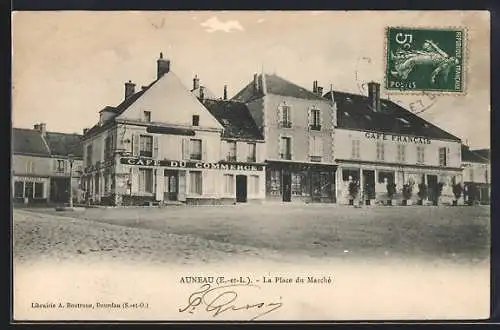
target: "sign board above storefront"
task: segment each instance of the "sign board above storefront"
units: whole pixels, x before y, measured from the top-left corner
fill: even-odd
[[[263,165],[254,164],[246,163],[240,163],[236,164],[223,162],[211,162],[170,160],[157,160],[144,158],[130,157],[123,157],[119,160],[121,164],[141,166],[181,168],[207,169],[224,170],[251,171],[263,171],[264,167]]]
[[[431,139],[427,138],[428,137],[409,136],[393,134],[379,133],[369,132],[365,132],[365,138],[370,139],[380,140],[383,141],[389,141],[401,143],[405,143],[426,144],[431,144]]]

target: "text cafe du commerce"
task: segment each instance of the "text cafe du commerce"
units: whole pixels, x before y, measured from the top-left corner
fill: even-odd
[[[148,200],[163,202],[172,201],[185,202],[191,204],[231,204],[237,202],[247,202],[260,201],[265,198],[265,177],[264,164],[245,163],[211,162],[174,160],[163,160],[132,157],[121,157],[120,162],[120,167],[117,172],[117,190],[121,189],[124,199],[130,198],[142,202]]]

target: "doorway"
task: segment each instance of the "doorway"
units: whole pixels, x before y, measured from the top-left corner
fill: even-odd
[[[283,193],[283,202],[291,202],[291,173],[287,171],[283,171],[282,177]]]
[[[436,202],[438,197],[437,194],[437,190],[438,180],[437,175],[427,175],[428,196],[428,197],[430,201]]]
[[[242,203],[247,202],[247,176],[245,175],[237,175],[236,178],[236,202],[240,202]]]
[[[165,196],[164,196],[166,200],[171,201],[177,201],[178,199],[179,184],[178,175],[178,171],[166,170],[165,171]]]
[[[364,170],[362,171],[363,175],[364,190],[365,200],[370,200],[375,199],[375,174],[374,170]]]

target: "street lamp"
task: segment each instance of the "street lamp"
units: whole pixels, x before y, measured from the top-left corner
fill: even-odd
[[[72,180],[72,171],[74,159],[73,158],[73,154],[69,154],[68,156],[69,166],[70,164],[69,175],[69,207],[72,208],[73,206],[73,199]]]

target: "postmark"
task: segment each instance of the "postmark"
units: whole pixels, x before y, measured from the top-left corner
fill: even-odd
[[[422,28],[390,27],[386,29],[385,80],[385,86],[388,91],[398,91],[402,92],[411,91],[439,92],[444,93],[463,93],[465,89],[465,50],[465,28]]]

